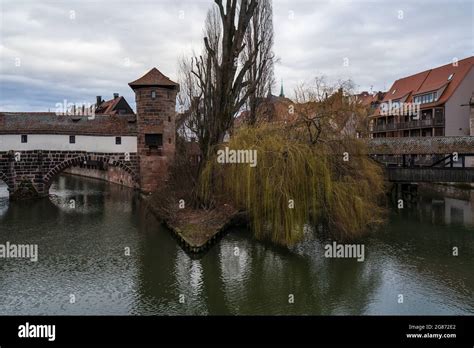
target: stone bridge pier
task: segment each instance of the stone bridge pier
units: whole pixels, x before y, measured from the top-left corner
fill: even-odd
[[[11,200],[44,197],[49,194],[49,189],[54,178],[66,169],[72,167],[90,163],[102,163],[104,167],[115,166],[132,178],[136,188],[140,188],[138,157],[136,153],[95,153],[79,151],[55,151],[33,150],[29,151],[16,151],[0,152],[0,180],[7,184]]]

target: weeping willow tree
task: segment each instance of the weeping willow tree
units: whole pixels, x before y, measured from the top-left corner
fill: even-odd
[[[274,124],[267,124],[256,127],[244,127],[237,130],[228,143],[218,145],[214,152],[216,156],[207,163],[200,178],[200,193],[204,199],[224,202],[229,200],[237,208],[248,212],[254,234],[258,239],[269,239],[281,245],[291,245],[303,239],[304,226],[311,222],[323,222],[333,231],[339,233],[342,239],[352,239],[382,221],[383,212],[378,203],[383,190],[382,170],[368,157],[363,144],[356,139],[348,138],[314,144],[301,137],[297,128],[290,128]],[[257,160],[255,168],[243,163],[219,163],[217,159],[217,150],[222,148],[256,150]]]

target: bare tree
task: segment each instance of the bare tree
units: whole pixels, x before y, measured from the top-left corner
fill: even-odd
[[[334,85],[328,84],[324,77],[319,77],[314,79],[313,85],[309,86],[302,84],[296,88],[295,93],[296,110],[299,124],[303,126],[310,142],[314,144],[343,136],[355,136],[357,128],[361,123],[363,118],[366,114],[363,107],[358,103],[354,97],[354,83],[350,80],[344,81],[340,81]]]
[[[220,0],[215,0],[215,6],[208,13],[205,24],[204,35],[204,53],[199,56],[194,56],[188,68],[193,76],[196,89],[189,103],[192,111],[187,123],[189,127],[197,135],[204,160],[208,158],[212,147],[222,141],[226,133],[232,126],[234,117],[257,87],[259,80],[249,80],[249,70],[256,64],[261,44],[259,39],[254,48],[243,62],[241,57],[246,46],[245,37],[258,5],[258,0],[227,0],[225,4]]]
[[[257,108],[260,100],[266,96],[271,90],[274,85],[274,56],[273,49],[274,37],[272,0],[260,0],[258,4],[254,15],[247,30],[244,41],[245,43],[245,48],[241,59],[243,64],[248,60],[255,55],[255,62],[248,71],[247,78],[249,82],[249,86],[256,86],[249,94],[247,105],[249,113],[246,121],[250,124],[255,124],[257,120]]]

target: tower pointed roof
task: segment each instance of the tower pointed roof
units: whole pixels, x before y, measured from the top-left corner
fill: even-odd
[[[281,89],[279,97],[285,97],[283,87],[283,80],[281,80]]]
[[[177,88],[179,85],[171,80],[166,76],[159,71],[155,66],[148,72],[144,75],[138,79],[134,81],[129,83],[129,86],[133,89],[144,87],[148,87],[155,86],[173,88]]]

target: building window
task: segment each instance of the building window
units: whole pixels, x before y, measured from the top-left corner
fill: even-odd
[[[70,144],[74,144],[76,143],[76,139],[74,135],[70,135],[72,136],[69,136],[69,142]]]
[[[431,93],[430,93],[414,97],[414,102],[417,103],[421,104],[430,103],[437,100],[437,92],[433,92]]]
[[[168,116],[168,122],[171,122],[171,116]]]
[[[115,137],[115,144],[117,145],[121,145],[122,141],[121,142],[121,137]]]
[[[151,98],[154,99],[156,98],[156,91],[152,91],[151,94]]]
[[[21,143],[27,143],[28,141],[28,136],[26,135],[21,135]]]
[[[168,140],[168,141],[170,145],[172,141],[170,137]]]
[[[150,148],[155,148],[162,147],[163,143],[163,139],[162,134],[145,134],[145,145],[149,147]]]

